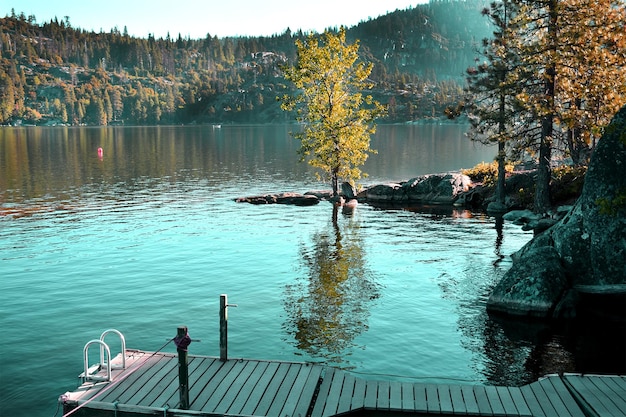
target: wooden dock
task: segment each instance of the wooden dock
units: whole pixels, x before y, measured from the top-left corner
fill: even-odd
[[[125,350],[126,369],[113,369],[111,381],[89,381],[82,384],[73,392],[68,392],[60,397],[65,415],[97,417],[105,416],[134,417],[150,415],[187,417],[200,416],[327,417],[346,414],[355,414],[361,416],[473,416],[626,417],[626,376],[554,375],[521,387],[503,387],[476,385],[454,385],[372,380],[357,377],[348,372],[319,364],[241,359],[230,359],[223,361],[214,357],[188,355],[189,392],[189,409],[179,409],[178,359],[176,354]],[[121,354],[110,362],[115,363],[121,362]]]

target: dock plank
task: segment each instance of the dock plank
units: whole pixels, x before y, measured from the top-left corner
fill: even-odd
[[[160,370],[159,370],[151,380],[152,385],[152,389],[143,393],[143,397],[138,395],[134,402],[139,405],[151,406],[156,407],[161,407],[165,405],[167,401],[157,402],[160,397],[168,388],[173,383],[177,385],[177,361],[170,358],[166,365]],[[172,406],[175,404],[169,404]]]
[[[528,417],[533,415],[519,387],[509,387],[508,390],[512,400],[520,416],[524,416]]]
[[[403,407],[402,387],[402,383],[399,381],[389,381],[389,401],[388,406],[389,410],[401,411]]]
[[[296,383],[303,367],[303,364],[291,364],[285,377],[279,386],[274,396],[269,403],[270,405],[266,412],[262,415],[277,416],[288,414],[288,413],[283,412],[284,407],[287,402],[290,395],[293,391],[300,388]]]
[[[207,384],[214,378],[217,371],[222,366],[222,362],[216,358],[207,358],[209,357],[201,359],[203,360],[190,372],[189,377],[190,386],[189,389],[190,404],[192,407],[194,401],[199,395]]]
[[[533,416],[542,417],[546,415],[539,402],[532,388],[528,385],[523,385],[525,386],[519,387],[520,392],[524,399],[524,401],[527,405],[530,411]]]
[[[299,390],[295,390],[290,396],[285,404],[283,415],[298,416],[306,416],[312,403],[315,392],[319,383],[323,367],[318,365],[310,365],[306,368],[305,368],[299,377],[302,386]],[[306,380],[303,380],[304,376],[306,376]]]
[[[614,395],[613,391],[602,381],[598,378],[589,378],[589,382],[595,386],[594,393],[596,397],[604,404],[606,409],[610,412],[612,416],[620,416],[626,414],[626,407],[622,405],[618,407],[618,402],[624,403],[624,396]]]
[[[539,382],[535,382],[528,385],[532,393],[535,397],[539,406],[543,416],[559,416],[550,399],[544,390],[543,386]]]
[[[354,396],[352,406],[353,410],[357,410],[361,409],[365,407],[366,384],[366,380],[362,378],[357,378],[355,382]]]
[[[614,377],[589,377],[592,381],[616,406],[619,411],[618,416],[626,416],[626,378]]]
[[[451,397],[450,388],[448,385],[437,385],[437,395],[438,393],[440,412],[443,414],[453,414],[454,410]]]
[[[352,410],[351,406],[355,388],[356,379],[353,375],[347,374],[344,379],[340,395],[337,409],[337,413],[344,413]]]
[[[266,361],[257,361],[254,368],[251,372],[249,376],[241,385],[239,392],[224,414],[228,414],[235,415],[240,414],[242,409],[248,401],[258,381],[262,378],[270,363]]]
[[[149,406],[156,406],[157,408],[161,408],[165,406],[172,407],[178,406],[180,401],[178,373],[178,359],[173,357],[170,361],[174,367],[173,373],[175,377],[171,380],[170,385],[165,388],[160,396],[156,398],[154,404],[150,405]],[[200,357],[195,357],[193,361],[191,359],[188,363],[189,379],[189,390],[193,383],[194,377],[199,369],[203,369],[206,358]],[[147,405],[142,401],[137,405]],[[169,393],[169,399],[167,396]]]
[[[519,416],[520,414],[507,387],[497,386],[495,388],[504,411],[502,413],[506,415]]]
[[[312,411],[311,416],[314,417],[321,417],[324,415],[325,401],[328,396],[330,392],[331,387],[334,374],[336,372],[335,368],[328,368],[325,372],[322,382],[318,391],[318,396]]]
[[[376,409],[377,404],[378,390],[378,384],[376,381],[368,380],[366,384],[366,395],[364,401],[364,408],[372,410]]]
[[[139,404],[148,393],[154,389],[154,383],[160,379],[159,375],[163,375],[169,372],[168,364],[170,358],[160,356],[146,362],[143,366],[149,368],[143,372],[135,372],[125,379],[123,387],[118,385],[118,389],[111,390],[110,395],[102,397],[98,401],[110,401],[111,396],[121,403]]]
[[[234,360],[229,360],[218,363],[220,364],[215,368],[213,377],[208,380],[207,383],[200,387],[200,391],[195,398],[190,398],[190,405],[189,409],[199,411],[201,411],[205,405],[211,398],[217,390],[221,390],[223,380],[226,378],[237,362]]]
[[[451,395],[453,414],[467,414],[467,409],[463,395],[461,385],[451,385],[450,388],[450,397]]]
[[[379,381],[378,386],[378,393],[376,409],[379,410],[389,410],[390,406],[390,381]]]
[[[221,386],[223,386],[222,393],[216,393],[217,395],[211,397],[204,407],[199,407],[203,410],[206,410],[217,413],[224,414],[228,411],[236,400],[242,388],[254,372],[260,362],[257,361],[246,361],[241,368],[240,366],[237,373],[234,368],[229,374],[229,378],[223,380]]]
[[[258,362],[249,361],[235,363],[226,376],[221,380],[219,385],[207,401],[204,406],[200,406],[200,410],[223,414],[232,404],[239,393],[241,387],[253,372]]]
[[[427,390],[427,386],[423,384],[418,383],[414,385],[415,409],[416,412],[428,412]]]
[[[619,408],[606,393],[598,389],[597,385],[592,382],[592,377],[582,376],[566,376],[566,381],[576,392],[583,400],[585,404],[589,406],[595,414],[602,417],[607,416],[621,416],[626,414],[626,410]]]
[[[426,384],[426,399],[427,411],[433,413],[440,413],[441,409],[440,403],[438,395],[437,386],[433,384]]]
[[[122,382],[127,381],[132,385],[142,374],[127,368],[126,372],[118,374],[116,379],[111,382],[106,384],[106,389],[100,390],[102,391],[97,397],[99,402],[113,402],[117,400],[120,395],[124,393],[127,388],[120,386]],[[149,367],[153,366],[161,360],[162,356],[153,356],[145,359],[145,365]]]
[[[283,382],[287,379],[295,378],[293,368],[287,363],[280,363],[279,367],[263,395],[259,401],[254,412],[255,415],[269,415],[268,412],[272,406]]]
[[[402,410],[403,408],[402,385],[402,383],[398,381],[390,381],[389,408],[391,410]]]
[[[572,416],[577,417],[586,417],[584,412],[577,403],[571,392],[565,384],[560,376],[552,376],[547,378],[560,398],[562,403]]]
[[[331,416],[336,414],[338,409],[339,402],[344,379],[346,375],[344,372],[338,370],[333,373],[332,378],[331,387],[328,394],[326,398],[326,402],[323,413],[323,416]]]
[[[585,415],[580,408],[579,408],[571,394],[558,376],[544,378],[536,383],[542,386],[545,392],[557,413],[560,416],[585,417]]]
[[[246,402],[243,406],[240,412],[241,415],[253,415],[258,403],[265,393],[267,388],[279,369],[279,363],[275,362],[271,362],[256,379],[256,383]]]
[[[486,390],[484,386],[474,386],[474,393],[478,407],[479,413],[486,416],[492,416],[493,412],[488,398]]]
[[[415,398],[415,393],[414,384],[406,382],[403,382],[401,386],[402,404],[402,411],[412,411],[416,409]]]
[[[461,385],[460,388],[462,393],[464,404],[466,408],[466,413],[474,415],[479,414],[479,409],[473,388],[469,385]]]
[[[505,415],[505,410],[503,405],[500,399],[499,394],[497,390],[497,387],[493,386],[485,386],[485,392],[491,408],[492,412],[494,416],[498,416]]]

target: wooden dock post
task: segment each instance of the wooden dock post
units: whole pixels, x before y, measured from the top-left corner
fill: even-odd
[[[180,326],[177,330],[177,336],[173,339],[177,347],[178,359],[179,383],[179,389],[180,401],[179,408],[185,410],[189,409],[189,393],[188,370],[188,352],[187,347],[192,342],[188,334],[188,328],[185,326]]]
[[[220,359],[222,361],[228,361],[228,316],[227,307],[237,307],[237,304],[228,304],[227,298],[227,294],[221,294],[220,298]]]

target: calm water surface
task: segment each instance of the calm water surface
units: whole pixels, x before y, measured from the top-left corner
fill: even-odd
[[[548,327],[497,322],[486,314],[483,306],[491,288],[511,263],[508,256],[528,241],[531,235],[483,214],[454,209],[382,209],[363,204],[351,215],[335,213],[328,202],[313,207],[255,206],[233,202],[235,197],[260,193],[328,188],[315,180],[314,172],[296,158],[297,142],[289,137],[289,126],[70,128],[0,128],[0,322],[4,337],[0,341],[0,415],[5,416],[54,416],[57,396],[77,386],[84,344],[110,327],[124,332],[129,348],[159,350],[183,323],[196,341],[189,347],[192,354],[219,356],[218,309],[220,293],[228,293],[229,302],[239,304],[229,312],[229,353],[231,357],[324,361],[362,375],[383,379],[405,377],[410,380],[496,384],[522,384],[550,371],[582,369],[581,339]],[[408,179],[420,174],[455,170],[491,160],[495,150],[474,145],[463,138],[464,125],[380,126],[372,146],[380,152],[370,158],[364,170],[371,175],[364,184]],[[170,344],[163,350],[176,351]]]

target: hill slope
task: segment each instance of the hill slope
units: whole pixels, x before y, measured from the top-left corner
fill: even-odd
[[[280,66],[296,60],[294,40],[304,37],[304,33],[287,31],[270,37],[219,38],[208,34],[205,39],[171,38],[161,39],[131,37],[115,28],[106,33],[87,32],[58,19],[37,25],[35,17],[21,14],[0,18],[0,123],[65,124],[158,124],[290,121],[291,117],[280,110],[275,97],[291,91],[281,74]],[[389,105],[388,122],[409,121],[440,116],[444,108],[459,99],[463,82],[462,72],[473,63],[477,42],[491,34],[488,22],[479,13],[486,4],[484,0],[436,1],[369,20],[347,29],[349,40],[360,40],[362,58],[375,63],[372,78],[376,84],[375,95],[380,102]]]

